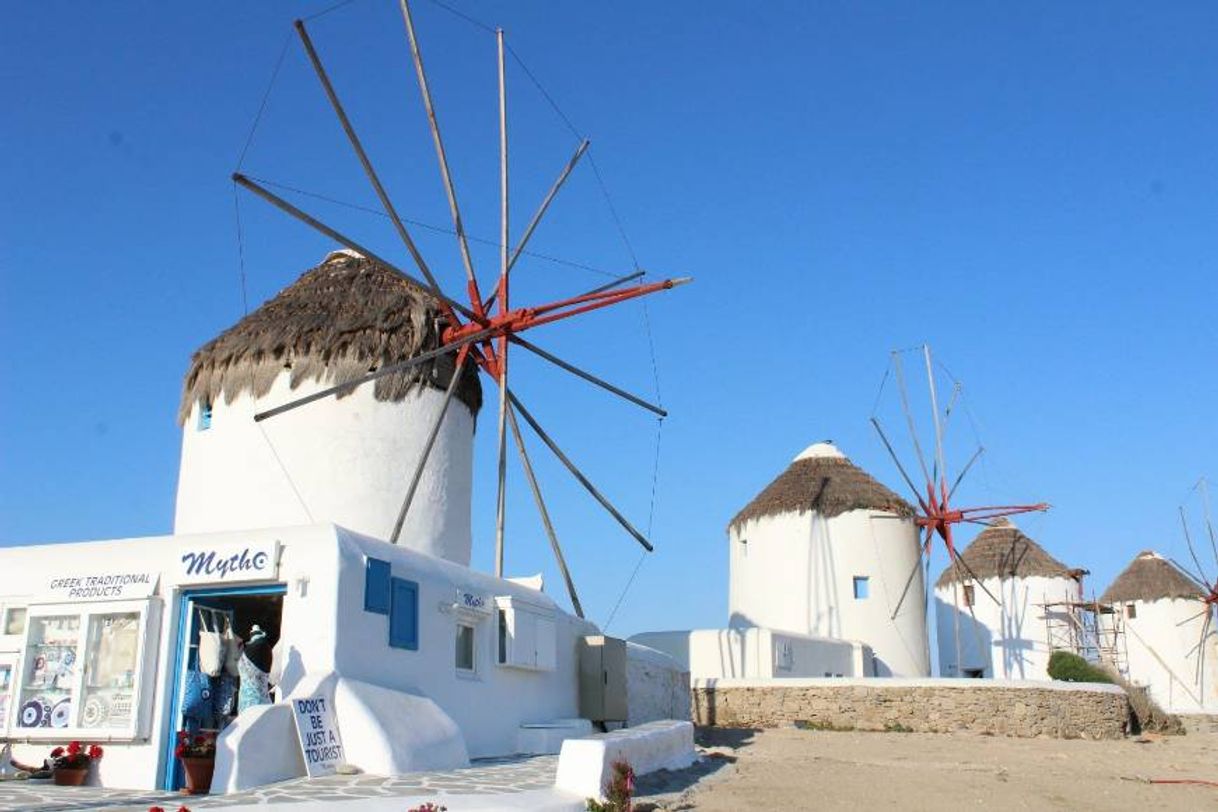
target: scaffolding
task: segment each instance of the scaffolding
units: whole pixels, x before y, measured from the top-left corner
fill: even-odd
[[[1118,606],[1080,598],[1054,601],[1045,600],[1043,605],[1049,649],[1069,651],[1093,663],[1109,666],[1128,678],[1128,664],[1124,618]]]

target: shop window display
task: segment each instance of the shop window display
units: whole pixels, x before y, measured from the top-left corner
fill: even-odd
[[[23,728],[66,728],[71,725],[76,676],[80,625],[80,615],[57,615],[29,618],[29,650],[27,655],[28,669],[24,680],[17,724]]]

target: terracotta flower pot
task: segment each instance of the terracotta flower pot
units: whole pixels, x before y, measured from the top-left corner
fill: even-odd
[[[62,786],[80,786],[84,784],[88,776],[89,768],[58,768],[54,770],[52,775],[54,784]]]
[[[214,758],[200,758],[184,757],[180,759],[185,773],[185,786],[184,790],[187,794],[198,795],[209,793],[214,771],[215,763]]]

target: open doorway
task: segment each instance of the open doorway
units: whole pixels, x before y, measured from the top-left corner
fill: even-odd
[[[274,701],[274,649],[280,638],[285,587],[280,584],[271,586],[194,590],[182,593],[174,658],[174,691],[167,721],[166,750],[161,785],[166,790],[178,790],[185,784],[182,766],[174,754],[178,731],[187,730],[191,735],[216,736],[245,708]]]

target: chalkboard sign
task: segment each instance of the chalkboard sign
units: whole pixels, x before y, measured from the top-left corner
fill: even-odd
[[[313,777],[335,774],[338,764],[345,762],[345,756],[332,706],[331,700],[323,696],[291,700],[298,737],[308,776]]]

